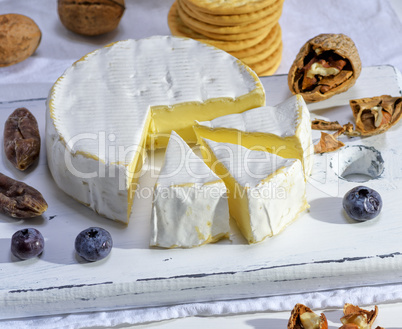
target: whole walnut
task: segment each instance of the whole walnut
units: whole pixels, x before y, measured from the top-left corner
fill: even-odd
[[[117,27],[124,12],[125,8],[124,0],[58,0],[58,12],[61,22],[66,28],[81,35],[92,36],[103,34],[112,31]]]
[[[26,59],[32,55],[40,44],[42,34],[36,23],[30,18],[26,16],[18,14],[7,14],[3,15],[0,15],[0,68],[18,63]]]

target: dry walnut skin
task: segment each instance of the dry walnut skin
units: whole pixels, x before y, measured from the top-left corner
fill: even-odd
[[[372,326],[378,314],[378,308],[379,307],[375,306],[374,310],[368,311],[361,308],[352,304],[346,303],[343,309],[344,315],[341,319],[343,326],[339,329],[370,329]],[[381,328],[380,326],[375,329]]]
[[[63,25],[68,29],[78,34],[89,36],[93,36],[102,34],[113,31],[118,25],[125,10],[125,5],[124,0],[58,0],[58,11],[59,17]]]
[[[321,34],[305,42],[296,57],[289,71],[288,78],[288,83],[290,90],[293,94],[301,94],[306,102],[315,102],[327,99],[336,94],[344,92],[354,85],[361,71],[361,61],[356,47],[354,43],[348,36],[341,34]],[[321,71],[326,71],[328,75],[312,74],[311,68],[313,64],[322,67]],[[338,71],[330,74],[335,69]]]
[[[299,303],[300,304],[296,304],[291,313],[291,315],[289,319],[287,328],[290,329],[313,329],[313,327],[304,327],[301,318],[301,316],[306,313],[310,313],[314,318],[316,318],[319,323],[319,329],[328,329],[328,325],[327,320],[324,314],[322,313],[319,315],[315,314],[310,308],[304,305]]]
[[[349,101],[351,109],[352,109],[357,131],[363,136],[369,136],[379,134],[384,132],[397,123],[401,119],[402,113],[402,97],[392,97],[388,95],[385,95],[376,97],[357,99]]]
[[[17,108],[8,118],[4,127],[4,148],[7,159],[18,169],[22,171],[27,169],[39,156],[41,143],[39,130],[37,122],[32,113],[25,108]]]
[[[23,61],[29,57],[35,52],[39,45],[41,40],[41,31],[35,22],[30,18],[26,16],[18,14],[6,14],[4,15],[0,15],[0,67],[9,66]]]
[[[47,210],[48,205],[47,204],[41,193],[32,187],[22,182],[13,179],[1,173],[0,174],[0,212],[15,218],[29,218],[38,216]]]

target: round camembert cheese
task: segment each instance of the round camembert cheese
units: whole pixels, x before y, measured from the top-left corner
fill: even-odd
[[[72,197],[106,217],[127,223],[130,213],[137,182],[147,149],[166,147],[171,131],[175,130],[186,142],[195,142],[196,138],[192,127],[195,120],[206,121],[222,115],[242,112],[265,104],[265,92],[256,74],[235,58],[216,48],[190,39],[165,36],[157,36],[146,39],[120,41],[90,53],[72,65],[57,81],[51,90],[47,104],[46,143],[49,168],[58,186]]]

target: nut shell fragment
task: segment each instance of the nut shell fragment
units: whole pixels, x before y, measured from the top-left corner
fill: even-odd
[[[346,130],[342,128],[337,131],[337,132],[333,134],[329,134],[324,132],[321,132],[321,137],[318,143],[314,145],[314,152],[317,153],[324,153],[331,152],[337,150],[345,145],[345,144],[336,138]]]
[[[312,329],[314,328],[304,327],[302,323],[301,316],[306,313],[311,313],[312,316],[318,320],[319,326],[318,324],[318,329],[328,329],[328,325],[327,320],[324,314],[322,312],[319,316],[315,313],[308,307],[302,304],[298,303],[299,304],[296,304],[291,313],[290,319],[289,319],[287,328],[290,329]]]
[[[355,121],[357,131],[363,136],[370,136],[382,133],[384,132],[394,125],[401,119],[402,113],[402,97],[392,97],[389,95],[376,96],[378,97],[355,99],[349,101]]]
[[[374,310],[368,311],[352,304],[346,303],[343,309],[344,315],[341,319],[343,326],[339,329],[370,329],[372,326],[378,314],[378,308],[379,307],[375,306]],[[379,328],[381,327],[376,327]]]
[[[0,212],[15,218],[29,218],[38,216],[47,210],[48,205],[47,204],[41,193],[34,188],[22,182],[13,179],[1,173],[0,174]]]
[[[316,120],[312,120],[312,126],[311,128],[315,130],[337,130],[342,129],[342,125],[337,121],[332,121],[332,122],[320,119],[314,119]]]
[[[289,71],[288,78],[288,83],[290,90],[293,94],[301,94],[306,102],[314,102],[327,99],[336,94],[344,92],[354,85],[361,71],[361,61],[356,47],[352,39],[343,34],[321,34],[305,42],[296,57]],[[317,65],[317,69],[313,70],[313,64]]]
[[[4,148],[7,159],[18,169],[22,171],[26,169],[33,164],[35,160],[39,157],[41,140],[37,121],[31,112],[25,108],[17,108],[8,118],[4,127]]]

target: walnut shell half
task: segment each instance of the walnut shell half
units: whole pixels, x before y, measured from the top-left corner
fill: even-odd
[[[402,113],[402,97],[392,97],[389,95],[376,96],[378,97],[357,99],[348,101],[352,110],[356,125],[356,130],[363,136],[369,136],[379,134],[384,132],[397,123],[401,119]]]
[[[352,304],[346,303],[343,309],[344,315],[341,319],[343,326],[339,329],[370,329],[372,326],[378,314],[378,308],[379,307],[375,306],[374,310],[368,311],[361,308]]]
[[[352,39],[343,34],[321,34],[305,42],[296,57],[289,71],[288,78],[288,83],[290,90],[293,94],[301,94],[306,102],[315,102],[327,99],[336,94],[344,92],[354,85],[361,71],[361,61],[356,47]]]
[[[291,313],[290,320],[289,318],[287,329],[313,329],[317,328],[322,329],[328,329],[328,325],[327,320],[324,314],[322,313],[319,315],[315,313],[308,307],[302,304],[296,304]]]

